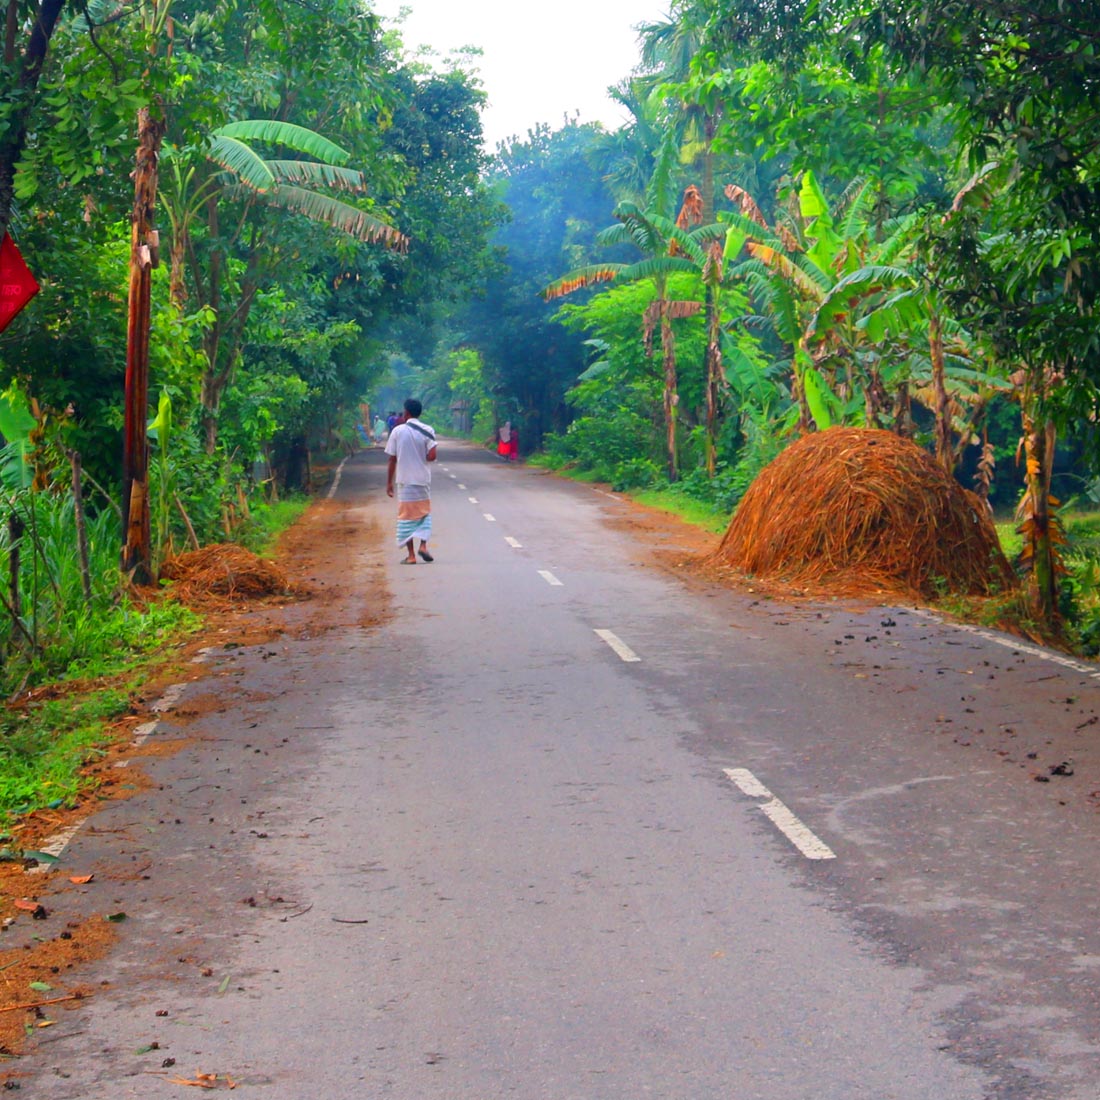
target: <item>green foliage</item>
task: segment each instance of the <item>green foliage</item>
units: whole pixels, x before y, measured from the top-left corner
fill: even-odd
[[[76,703],[68,699],[48,701],[26,711],[0,710],[0,815],[9,816],[55,802],[64,803],[73,799],[84,785],[80,773],[83,766],[104,742],[102,722],[121,716],[129,709],[129,701],[124,692],[110,691]]]
[[[659,428],[638,413],[621,409],[605,417],[583,416],[575,420],[564,433],[548,435],[545,445],[546,451],[552,462],[559,465],[569,465],[592,474],[598,480],[605,481],[620,489],[652,484],[656,478],[661,450],[661,436]]]
[[[278,536],[302,516],[311,503],[309,497],[297,495],[270,502],[260,501],[251,505],[248,519],[237,532],[236,539],[240,544],[260,554],[270,553]]]

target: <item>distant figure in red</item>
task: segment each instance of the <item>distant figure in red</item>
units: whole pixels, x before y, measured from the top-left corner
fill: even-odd
[[[512,426],[510,434],[509,447],[507,459],[511,462],[519,462],[519,441],[518,430]]]
[[[510,420],[506,421],[498,430],[498,439],[497,452],[500,457],[508,461],[511,454],[512,442],[514,435]]]

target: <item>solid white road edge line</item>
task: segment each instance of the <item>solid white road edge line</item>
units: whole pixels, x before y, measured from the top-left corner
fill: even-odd
[[[724,773],[746,796],[769,800],[760,805],[760,809],[795,847],[808,859],[823,860],[836,858],[835,853],[819,838],[781,801],[748,770],[739,768],[725,768]]]
[[[550,586],[563,586],[563,582],[558,579],[553,573],[543,570],[539,570],[538,573]]]
[[[642,659],[610,630],[602,629],[595,629],[594,633],[602,640],[625,662],[638,662]]]
[[[46,839],[39,849],[58,858],[87,819],[82,819],[73,825]],[[150,710],[157,714],[161,714],[176,704],[188,684],[178,683],[168,687],[160,699],[152,704]],[[132,747],[140,747],[157,728],[159,721],[155,719],[141,724],[135,728]],[[40,865],[31,871],[44,871],[50,869],[48,865]],[[120,761],[114,766],[119,767],[126,766],[130,761]]]
[[[516,548],[522,548],[522,544],[514,538],[506,535],[505,540],[511,547]]]
[[[1020,642],[1015,639],[1001,636],[968,624],[949,622],[926,609],[913,607],[909,609],[913,614],[951,628],[971,633],[989,642],[1074,670],[1094,679],[1100,679],[1100,672],[1094,666],[1054,652]]]
[[[338,466],[334,476],[333,482],[327,494],[327,499],[332,499],[338,488],[344,467],[351,456],[346,456]]]

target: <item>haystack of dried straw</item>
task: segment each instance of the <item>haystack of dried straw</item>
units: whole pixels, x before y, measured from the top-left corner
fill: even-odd
[[[983,501],[960,486],[933,458],[913,443],[885,430],[835,428],[810,434],[792,444],[760,473],[744,496],[715,556],[716,562],[760,578],[800,588],[828,587],[853,592],[888,590],[926,599],[944,591],[979,596],[1016,584]]]
[[[161,570],[161,578],[173,581],[173,593],[186,602],[200,601],[212,597],[236,600],[288,594],[289,585],[286,575],[274,564],[235,544],[214,544],[195,551],[184,553],[165,562]]]

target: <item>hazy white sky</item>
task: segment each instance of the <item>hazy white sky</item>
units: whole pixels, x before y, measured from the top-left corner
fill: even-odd
[[[425,44],[442,54],[469,44],[484,50],[477,67],[490,101],[483,117],[487,150],[493,151],[498,141],[514,135],[522,137],[537,123],[546,122],[559,129],[564,116],[579,110],[581,122],[599,121],[612,130],[625,121],[623,112],[606,97],[606,88],[630,74],[639,57],[634,26],[667,19],[667,3],[658,0],[373,0],[373,9],[389,23],[403,7],[411,8],[402,36],[410,52]]]

